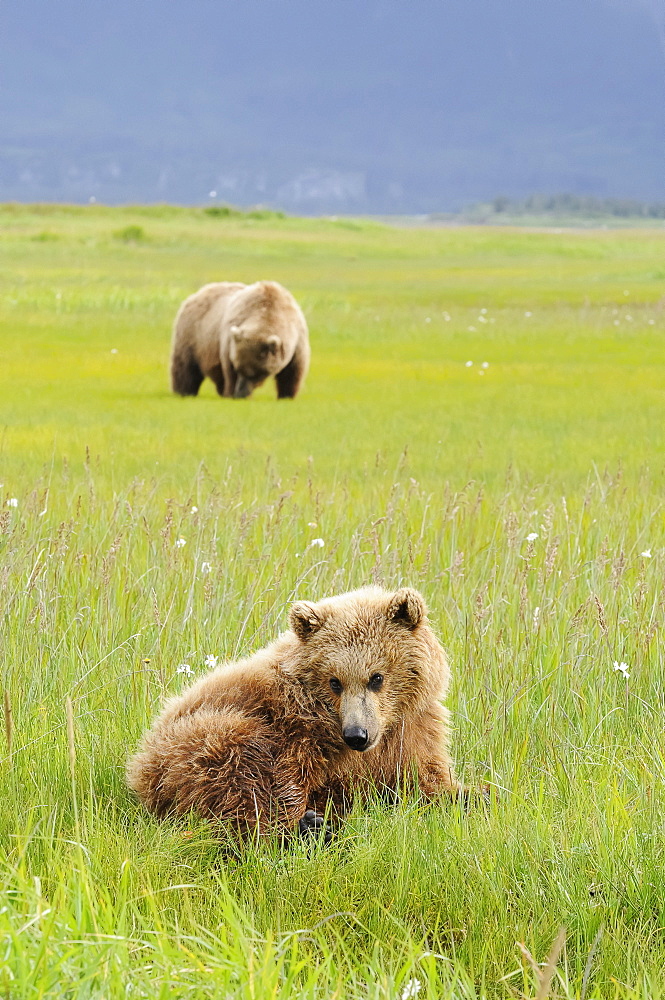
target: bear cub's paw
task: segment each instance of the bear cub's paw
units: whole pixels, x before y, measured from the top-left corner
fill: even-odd
[[[458,800],[466,811],[478,806],[491,807],[493,800],[493,790],[491,785],[484,783],[479,786],[461,787],[457,795]]]
[[[308,839],[312,837],[322,838],[325,845],[331,844],[333,833],[332,828],[326,822],[324,816],[318,814],[311,809],[306,811],[304,815],[299,821],[299,832],[302,837]]]

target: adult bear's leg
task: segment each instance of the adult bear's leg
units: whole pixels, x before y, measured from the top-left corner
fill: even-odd
[[[171,383],[173,392],[177,393],[183,396],[197,395],[204,377],[198,364],[192,355],[188,353],[182,356],[174,352],[171,363]]]
[[[309,365],[309,344],[299,342],[292,358],[286,366],[276,375],[277,391],[278,398],[292,398],[296,396],[307,373]]]
[[[220,396],[224,396],[225,381],[221,364],[217,364],[207,372],[208,377],[212,380],[216,387],[217,392]]]

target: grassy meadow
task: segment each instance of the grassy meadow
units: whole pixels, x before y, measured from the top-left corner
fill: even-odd
[[[474,228],[394,229],[367,222],[211,214],[195,209],[0,205],[0,664],[5,710],[0,801],[0,996],[7,999],[224,998],[299,1000],[559,998],[628,1000],[665,998],[665,502],[665,230],[544,232]],[[163,698],[206,669],[206,657],[232,658],[261,647],[285,627],[287,605],[373,582],[419,587],[451,660],[455,755],[464,781],[491,783],[493,802],[469,811],[412,801],[355,811],[329,849],[265,842],[236,848],[199,820],[159,823],[143,813],[124,785],[124,763]],[[313,368],[300,398],[278,403],[269,384],[248,401],[219,400],[208,383],[196,400],[172,397],[167,375],[171,322],[181,299],[209,280],[282,280],[298,297],[310,322]],[[545,961],[562,927],[554,970]]]

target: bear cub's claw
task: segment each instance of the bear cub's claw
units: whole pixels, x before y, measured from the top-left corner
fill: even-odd
[[[304,838],[317,837],[322,837],[324,844],[328,845],[332,839],[332,829],[326,822],[324,816],[318,815],[314,810],[309,809],[299,821],[299,832]]]

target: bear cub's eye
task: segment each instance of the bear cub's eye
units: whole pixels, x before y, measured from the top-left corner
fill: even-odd
[[[375,673],[370,679],[368,684],[368,688],[373,691],[378,691],[381,687],[383,683],[384,679],[383,675],[379,673]]]
[[[329,683],[332,691],[336,694],[340,694],[343,689],[341,682],[336,678],[331,678]]]

